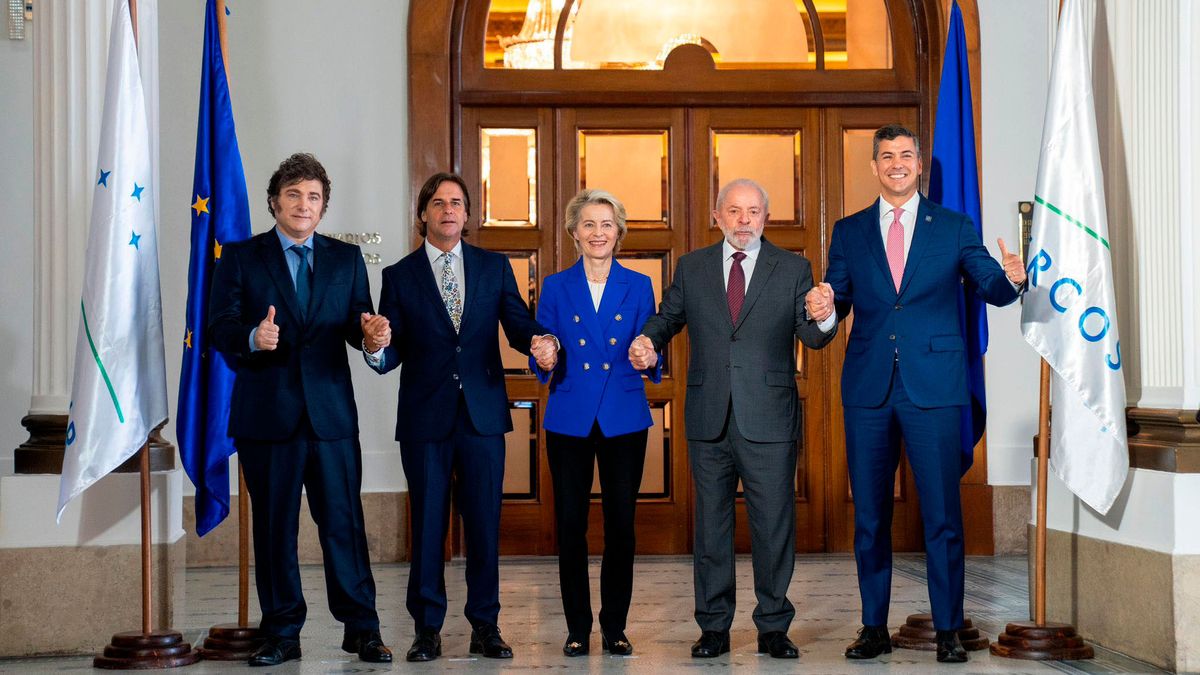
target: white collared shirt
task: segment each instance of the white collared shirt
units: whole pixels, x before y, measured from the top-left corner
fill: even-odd
[[[748,256],[740,262],[744,273],[746,290],[749,286],[758,256],[761,251],[761,238],[753,240],[742,252]],[[729,277],[733,262],[733,254],[738,251],[726,238],[722,243],[723,263],[723,271],[724,287],[728,289]]]
[[[913,196],[901,206],[903,210],[900,219],[903,230],[903,252],[905,261],[910,250],[915,228],[917,213],[921,198],[919,192],[914,192]],[[893,206],[881,196],[878,201],[879,207],[879,222],[881,238],[886,253],[888,232],[894,220]]]
[[[451,270],[457,281],[460,297],[465,308],[466,301],[465,292],[466,288],[463,258],[463,247],[460,239],[449,252],[451,256]],[[443,263],[442,256],[446,253],[432,244],[426,239],[423,246],[431,266],[436,286],[441,290],[441,279]]]

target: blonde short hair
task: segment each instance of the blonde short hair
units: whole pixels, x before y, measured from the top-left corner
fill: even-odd
[[[577,251],[580,251],[578,242],[575,238],[575,233],[581,218],[582,209],[588,205],[597,204],[609,205],[612,209],[614,220],[618,231],[615,251],[620,249],[620,245],[627,232],[626,211],[621,201],[609,192],[599,189],[584,189],[572,198],[566,207],[565,222],[565,229],[571,237]]]

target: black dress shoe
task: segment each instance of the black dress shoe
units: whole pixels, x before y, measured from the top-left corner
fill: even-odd
[[[269,636],[263,644],[251,654],[248,660],[248,665],[254,667],[275,666],[291,660],[297,660],[301,658],[301,650],[299,641],[295,639]]]
[[[869,626],[864,626],[859,632],[859,637],[846,648],[845,657],[849,659],[873,659],[884,653],[891,653],[892,649],[891,640],[886,626],[873,627]]]
[[[799,655],[797,647],[788,637],[785,631],[774,631],[770,632],[762,633],[758,636],[758,653],[768,653],[771,657],[776,658],[796,659]]]
[[[410,662],[425,662],[432,661],[442,655],[440,634],[437,630],[429,629],[420,629],[406,655],[406,660]]]
[[[936,645],[937,661],[944,663],[964,663],[968,661],[968,654],[961,642],[957,631],[939,631],[936,632]]]
[[[472,630],[469,648],[469,652],[473,654],[480,654],[487,658],[502,659],[511,659],[513,655],[511,648],[502,638],[497,626],[490,624],[481,624]]]
[[[701,637],[691,646],[691,656],[694,658],[714,658],[730,651],[729,634],[727,631],[703,631]]]
[[[345,632],[342,646],[343,650],[350,653],[357,653],[361,661],[375,663],[390,663],[393,659],[391,650],[385,646],[378,631],[363,631],[361,632]]]
[[[563,646],[562,650],[564,654],[569,657],[575,657],[589,654],[589,635],[579,635],[569,634]]]
[[[623,632],[612,633],[612,637],[603,632],[601,633],[602,641],[602,648],[613,655],[626,656],[633,654],[633,648]]]

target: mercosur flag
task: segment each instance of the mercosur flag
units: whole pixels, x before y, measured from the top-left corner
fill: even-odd
[[[1044,357],[1054,371],[1051,400],[1053,405],[1050,462],[1052,469],[1077,496],[1101,514],[1109,511],[1126,478],[1128,465],[1125,414],[1125,394],[1102,175],[1094,111],[1090,64],[1079,0],[1067,0],[1062,6],[1042,139],[1028,267],[1029,286],[1022,313],[1022,331],[1027,341]]]
[[[58,506],[59,518],[70,500],[132,456],[145,443],[151,430],[167,418],[167,406],[156,229],[154,218],[155,189],[152,179],[146,109],[127,0],[114,7],[99,152],[85,260],[79,325],[66,446]]]

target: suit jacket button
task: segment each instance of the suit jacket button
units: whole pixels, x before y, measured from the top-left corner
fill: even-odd
[[[623,319],[622,315],[618,313],[614,317],[615,320],[619,322],[623,320]]]
[[[896,337],[895,335],[889,335],[889,340],[894,341],[895,341]]]
[[[580,318],[577,314],[573,316],[573,320],[575,323],[579,323],[581,319]]]
[[[456,350],[455,348],[456,353],[461,353],[462,349],[461,346],[456,346]]]
[[[586,362],[584,363],[583,364],[583,368],[585,371],[590,370],[590,364]]]
[[[894,307],[895,310],[899,310],[903,307],[899,304],[896,304]]]
[[[617,341],[615,337],[610,337],[609,342],[610,345],[616,345]]]
[[[578,345],[582,347],[586,345],[586,340],[582,338],[581,337],[578,341]]]
[[[602,365],[602,369],[606,371],[610,370],[610,364],[608,363],[603,363]]]
[[[452,376],[453,380],[459,380],[459,375],[456,373],[455,372]]]

